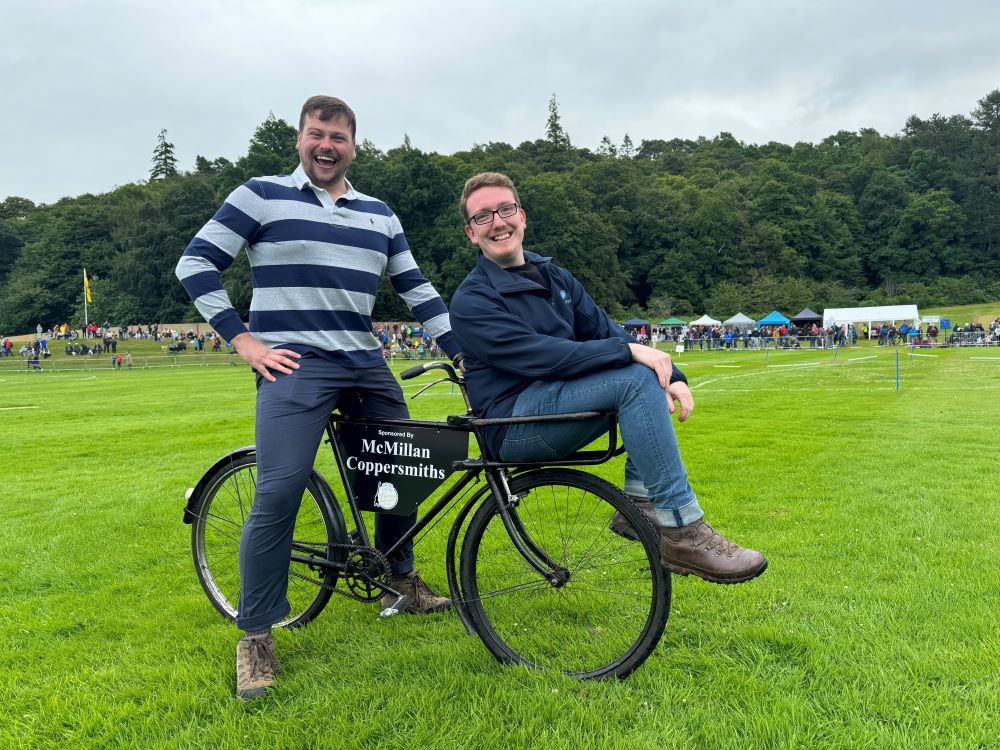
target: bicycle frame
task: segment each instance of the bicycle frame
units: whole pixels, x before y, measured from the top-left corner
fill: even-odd
[[[397,580],[391,569],[447,515],[445,566],[451,603],[469,635],[476,635],[499,662],[559,671],[585,680],[627,676],[645,661],[661,637],[670,608],[670,577],[662,562],[653,524],[614,482],[570,467],[600,464],[621,453],[616,414],[600,412],[585,413],[487,420],[470,415],[428,420],[329,415],[324,427],[343,487],[338,493],[313,465],[302,492],[302,507],[296,511],[288,574],[289,612],[280,625],[296,628],[315,619],[336,593],[368,604],[380,601],[380,618],[410,611],[441,611],[448,600],[427,601],[418,580]],[[242,536],[257,490],[258,457],[254,446],[244,446],[219,459],[187,494],[183,520],[192,524],[192,551],[199,580],[217,612],[238,621],[242,571],[238,567]],[[609,436],[605,450],[581,450],[556,461],[506,462],[490,450],[491,429],[512,424],[581,421],[582,438],[606,425]],[[374,546],[369,512],[396,514],[397,526],[410,526],[387,551]],[[430,369],[444,369],[466,397],[463,381],[448,364],[430,363],[402,373],[404,381]]]
[[[486,486],[498,503],[498,512],[513,545],[529,564],[554,587],[565,584],[565,571],[547,556],[534,542],[512,509],[518,500],[511,495],[507,482],[508,476],[534,468],[575,465],[597,465],[623,453],[617,442],[617,418],[613,413],[583,412],[573,414],[495,419],[451,416],[444,422],[394,418],[352,417],[332,413],[326,427],[327,441],[331,446],[355,527],[356,543],[364,548],[373,546],[347,472],[347,459],[335,434],[339,422],[391,428],[428,428],[469,433],[475,436],[481,457],[454,462],[451,469],[464,474],[434,502],[384,555],[390,560],[410,543],[471,484],[485,474]],[[483,434],[484,427],[529,423],[591,420],[602,416],[609,419],[609,444],[605,451],[578,451],[561,460],[513,463],[493,459]],[[471,497],[454,522],[448,545],[449,583],[454,585],[454,548],[459,529],[473,506],[480,500],[483,490]],[[412,368],[401,375],[405,380],[432,369],[444,369],[451,376],[435,382],[449,381],[458,385],[468,406],[464,382],[448,365],[435,362]],[[312,548],[293,544],[292,560],[341,572],[348,571],[349,563],[297,555],[294,551],[308,552]],[[377,582],[373,582],[385,591],[399,595]],[[462,622],[471,630],[463,612]]]

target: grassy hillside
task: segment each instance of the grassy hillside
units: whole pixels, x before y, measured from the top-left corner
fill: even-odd
[[[979,322],[985,326],[991,321],[1000,318],[1000,301],[996,302],[956,306],[931,307],[920,309],[921,315],[938,315],[943,318],[949,318],[953,325]]]

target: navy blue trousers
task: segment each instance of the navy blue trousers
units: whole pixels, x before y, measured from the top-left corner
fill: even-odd
[[[364,369],[346,368],[319,356],[307,354],[297,361],[300,367],[288,376],[277,372],[275,383],[258,376],[255,430],[258,470],[255,500],[242,532],[239,555],[241,586],[236,625],[246,631],[262,630],[280,621],[291,611],[287,596],[288,572],[294,525],[300,502],[331,412],[336,408],[345,414],[406,419],[409,415],[401,388],[386,366]],[[375,514],[375,544],[382,552],[390,548],[415,521],[416,513],[406,516]],[[414,568],[412,545],[408,545],[400,558],[391,561],[393,573],[400,576]]]

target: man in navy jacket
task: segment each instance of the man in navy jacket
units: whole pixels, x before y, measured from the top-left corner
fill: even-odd
[[[743,583],[761,574],[768,564],[761,553],[738,546],[715,531],[706,521],[687,478],[670,417],[679,408],[678,419],[685,422],[695,405],[685,378],[666,352],[640,345],[609,318],[568,271],[523,248],[526,217],[511,179],[497,173],[484,173],[467,180],[460,205],[468,237],[479,249],[477,264],[456,291],[451,303],[451,324],[463,351],[467,385],[474,410],[483,417],[533,416],[595,410],[616,412],[628,457],[625,468],[625,489],[659,531],[662,562],[671,570],[682,575],[693,574],[715,583]],[[493,429],[488,438],[490,449],[506,461],[555,460],[582,447],[608,429],[605,418],[588,423],[525,424]],[[617,533],[635,538],[631,528],[618,513],[610,524]]]

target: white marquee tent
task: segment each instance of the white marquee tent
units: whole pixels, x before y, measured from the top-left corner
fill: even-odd
[[[920,318],[916,304],[899,305],[847,308],[832,308],[824,310],[823,319],[823,327],[853,323],[867,323],[870,330],[873,323],[882,322],[892,323],[905,321],[911,324],[919,324]]]
[[[719,325],[722,323],[720,321],[712,318],[706,314],[696,320],[690,321],[689,325],[696,325],[700,326],[711,325]]]

